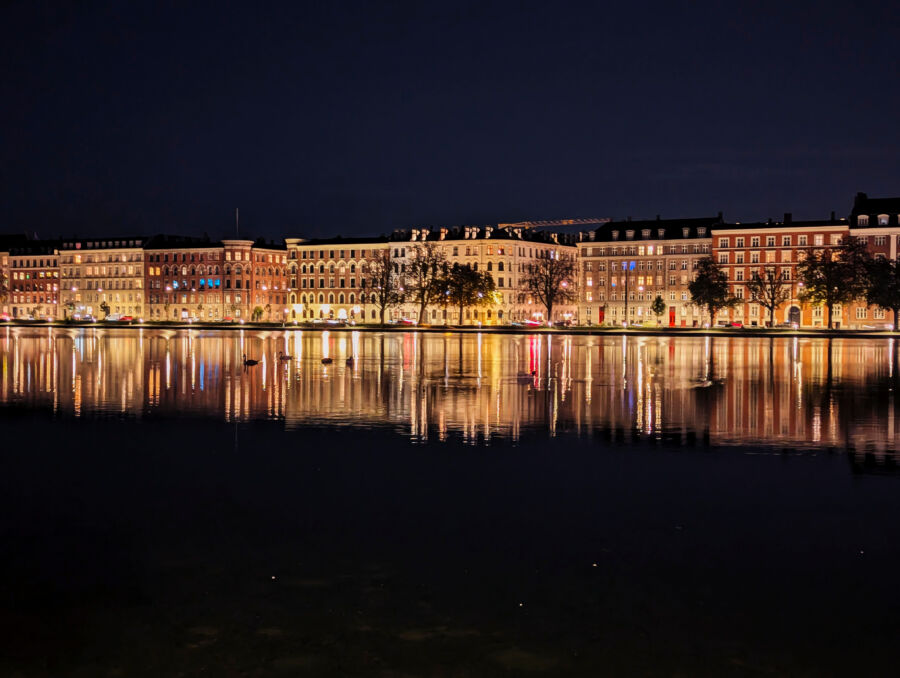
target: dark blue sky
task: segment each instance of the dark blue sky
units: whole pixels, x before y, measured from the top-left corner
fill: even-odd
[[[554,3],[252,3],[82,3],[66,9],[32,2],[4,3],[0,13],[0,172],[0,231],[36,230],[43,235],[128,231],[224,234],[233,225],[233,207],[241,207],[242,231],[269,236],[379,233],[410,224],[455,224],[581,216],[691,216],[724,211],[727,219],[756,220],[792,211],[797,219],[847,213],[856,191],[900,196],[900,14],[895,3],[637,3],[559,7]]]

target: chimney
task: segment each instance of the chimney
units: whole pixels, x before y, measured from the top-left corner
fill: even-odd
[[[444,240],[446,238],[447,232],[447,228],[441,228],[440,231],[440,240]]]
[[[784,224],[788,224],[792,223],[792,213],[788,212],[787,212],[785,213],[784,214]]]

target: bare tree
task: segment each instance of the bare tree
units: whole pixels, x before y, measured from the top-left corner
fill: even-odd
[[[440,282],[446,271],[446,257],[443,250],[431,242],[423,242],[413,247],[410,259],[408,263],[404,287],[411,300],[418,305],[418,323],[423,321],[428,305],[438,303],[442,300],[443,292]]]
[[[403,302],[404,298],[403,279],[396,264],[392,261],[389,247],[376,251],[375,257],[369,264],[369,285],[371,289],[371,302],[379,308],[381,325],[385,324],[385,316],[388,309]]]
[[[576,299],[576,288],[575,283],[576,267],[574,259],[557,254],[540,259],[528,265],[523,276],[520,280],[520,285],[524,292],[529,294],[546,309],[546,319],[549,324],[552,320],[552,310],[555,305],[572,302]]]
[[[766,266],[761,273],[754,271],[747,287],[751,300],[767,309],[769,313],[769,326],[774,327],[774,317],[776,309],[791,298],[791,283],[780,275],[774,266]]]

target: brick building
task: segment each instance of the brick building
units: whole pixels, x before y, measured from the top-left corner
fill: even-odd
[[[770,272],[790,285],[790,299],[776,309],[775,324],[792,324],[801,327],[820,327],[828,322],[823,308],[801,303],[798,298],[803,286],[797,275],[797,266],[807,251],[826,249],[839,246],[849,236],[849,225],[846,219],[831,219],[795,222],[790,214],[785,214],[783,221],[774,221],[755,223],[725,224],[712,229],[712,256],[727,275],[732,294],[739,299],[747,299],[733,308],[722,310],[716,318],[717,323],[739,323],[749,326],[764,326],[768,324],[768,311],[752,301],[747,285],[756,273],[764,278]],[[846,327],[846,315],[839,306],[834,313],[834,321]]]
[[[7,307],[12,318],[54,319],[58,318],[59,288],[59,255],[58,244],[54,241],[31,240],[10,248],[8,253],[9,289]]]

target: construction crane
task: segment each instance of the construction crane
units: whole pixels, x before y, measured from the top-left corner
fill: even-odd
[[[558,227],[563,226],[585,226],[596,225],[610,222],[611,218],[575,218],[573,219],[541,220],[542,221],[528,221],[513,223],[502,223],[498,224],[498,228],[507,229],[520,228],[525,229]]]

